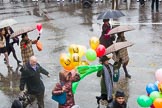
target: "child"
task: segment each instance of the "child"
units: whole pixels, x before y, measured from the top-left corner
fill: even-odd
[[[125,95],[123,91],[118,90],[117,92],[116,90],[115,99],[113,102],[109,104],[107,108],[127,108],[127,105],[125,99]]]
[[[80,78],[79,74],[75,72],[71,72],[64,70],[63,71],[59,73],[60,83],[57,83],[55,87],[52,91],[52,94],[55,95],[62,94],[60,93],[66,92],[66,103],[63,105],[59,104],[59,107],[57,108],[70,108],[75,105],[74,96],[74,94],[72,92],[72,83],[80,80]]]

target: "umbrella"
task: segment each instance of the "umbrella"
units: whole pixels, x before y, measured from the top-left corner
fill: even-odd
[[[2,28],[6,27],[11,26],[17,23],[17,21],[13,19],[5,19],[7,20],[2,20],[0,23],[0,28]]]
[[[119,26],[118,26],[110,30],[108,34],[109,35],[118,33],[123,32],[135,30],[136,29],[132,26],[128,25],[121,25]]]
[[[22,35],[24,33],[30,32],[36,29],[36,26],[31,26],[29,27],[25,27],[20,29],[12,34],[11,34],[10,38],[14,38],[14,37]]]
[[[118,18],[124,16],[125,16],[121,11],[117,10],[110,10],[103,12],[98,16],[97,20],[102,19],[107,19],[114,18]]]
[[[133,45],[133,43],[131,42],[125,41],[127,42],[118,42],[113,44],[106,49],[106,54],[110,54],[111,53],[119,50],[124,48],[129,47]]]

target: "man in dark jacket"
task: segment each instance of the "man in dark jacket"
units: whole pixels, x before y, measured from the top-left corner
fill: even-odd
[[[115,98],[115,100],[111,103],[109,104],[107,108],[127,108],[127,105],[125,101],[125,95],[123,91],[116,91]]]
[[[28,104],[29,104],[35,100],[36,98],[38,102],[38,108],[44,108],[44,94],[45,88],[43,82],[42,82],[40,73],[41,73],[48,76],[48,77],[50,76],[48,72],[37,63],[37,58],[35,56],[31,56],[29,60],[30,61],[26,63],[20,70],[22,73],[21,72],[20,86],[20,90],[22,91],[24,90],[24,86],[26,85],[27,91],[30,96],[30,103],[29,101],[24,103],[23,106],[23,108],[26,108]]]

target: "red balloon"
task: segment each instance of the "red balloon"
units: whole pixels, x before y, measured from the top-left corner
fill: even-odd
[[[40,32],[42,28],[42,24],[38,23],[40,24],[37,24],[37,30]]]
[[[96,51],[97,57],[100,57],[104,55],[106,51],[106,50],[105,46],[104,46],[100,44],[99,46],[98,44],[98,48],[97,46]]]

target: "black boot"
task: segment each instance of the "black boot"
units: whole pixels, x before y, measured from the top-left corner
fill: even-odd
[[[98,105],[99,103],[99,101],[103,98],[100,96],[96,96],[97,102]]]
[[[127,70],[126,65],[123,65],[123,68],[125,73],[125,77],[130,78],[131,80],[131,75],[129,75]]]

